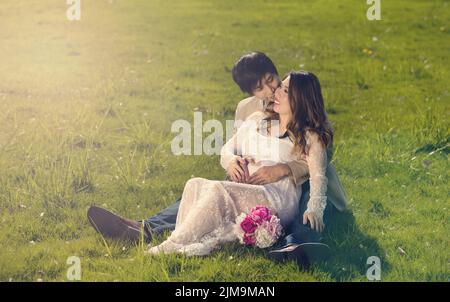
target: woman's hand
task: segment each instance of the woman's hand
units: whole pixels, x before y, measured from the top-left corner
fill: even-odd
[[[236,156],[234,160],[230,162],[229,166],[227,168],[227,173],[230,177],[232,181],[242,183],[247,183],[249,178],[249,173],[247,165],[247,159],[245,159],[239,156]]]
[[[306,225],[309,220],[312,229],[318,231],[316,232],[321,232],[324,230],[325,226],[324,224],[322,215],[319,215],[314,212],[313,212],[306,210],[303,216],[303,224],[305,224]]]

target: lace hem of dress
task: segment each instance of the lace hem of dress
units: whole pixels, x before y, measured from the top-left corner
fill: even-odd
[[[222,243],[227,242],[234,241],[238,239],[233,231],[234,225],[233,223],[229,223],[225,226],[222,226],[208,234],[203,236],[198,242],[194,242],[189,244],[180,244],[173,241],[169,238],[159,245],[151,247],[148,251],[148,253],[155,255],[163,253],[165,254],[172,253],[181,253],[187,256],[201,256],[208,255]]]

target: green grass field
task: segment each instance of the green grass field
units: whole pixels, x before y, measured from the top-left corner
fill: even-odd
[[[0,8],[0,281],[65,281],[69,256],[80,256],[83,281],[366,281],[367,257],[381,257],[382,281],[450,281],[449,220],[450,198],[449,186],[450,100],[449,85],[450,13],[449,0],[382,1],[382,21],[367,21],[365,0],[265,1],[136,0],[82,1],[81,21],[66,20],[66,0],[25,1],[3,0]],[[173,156],[170,147],[172,122],[179,118],[193,121],[193,110],[202,110],[204,119],[232,120],[237,102],[245,97],[231,79],[230,69],[239,55],[252,50],[265,51],[275,62],[282,75],[292,69],[306,69],[318,75],[323,87],[327,110],[335,129],[335,155],[333,159],[350,200],[350,211],[338,214],[326,232],[326,239],[336,254],[330,261],[303,271],[293,262],[278,265],[267,259],[265,252],[230,243],[207,257],[160,256],[156,258],[143,257],[144,246],[130,246],[103,240],[89,225],[85,214],[90,204],[97,204],[134,219],[146,218],[173,203],[181,193],[185,182],[193,176],[223,180],[224,174],[217,156]]]

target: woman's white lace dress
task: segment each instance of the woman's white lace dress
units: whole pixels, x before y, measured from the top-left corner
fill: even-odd
[[[242,213],[248,213],[252,207],[261,204],[268,206],[279,217],[283,228],[292,222],[298,211],[301,192],[301,184],[296,187],[291,177],[286,177],[276,182],[265,185],[255,185],[224,181],[210,180],[202,178],[193,178],[188,180],[184,188],[175,227],[169,238],[159,245],[151,247],[147,252],[151,254],[179,252],[190,256],[208,254],[222,243],[237,240],[236,236],[233,231],[234,220]],[[248,165],[250,175],[262,166],[292,161],[295,155],[291,152],[294,146],[288,137],[284,138],[278,138],[277,125],[272,126],[271,134],[267,134],[267,129],[264,125],[263,115],[259,113],[253,115],[243,123],[236,133],[223,147],[221,151],[221,166],[226,169],[235,156],[243,156],[253,158],[255,162]],[[311,143],[309,156],[304,156],[310,169],[311,185],[311,196],[307,209],[322,214],[326,204],[326,180],[325,173],[327,160],[325,151],[317,140],[306,139]]]

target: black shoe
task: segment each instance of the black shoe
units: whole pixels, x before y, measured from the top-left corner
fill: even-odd
[[[88,220],[97,232],[108,238],[127,241],[131,243],[137,243],[143,238],[145,243],[149,243],[151,240],[151,236],[150,232],[147,228],[147,226],[142,227],[140,222],[123,218],[107,210],[96,206],[91,206],[87,213]]]
[[[310,264],[314,262],[319,262],[327,260],[331,255],[331,250],[327,244],[316,242],[307,242],[300,244],[291,244],[287,246],[269,251],[269,258],[275,261],[279,262],[291,260],[296,260],[299,265],[303,267],[309,267]]]

